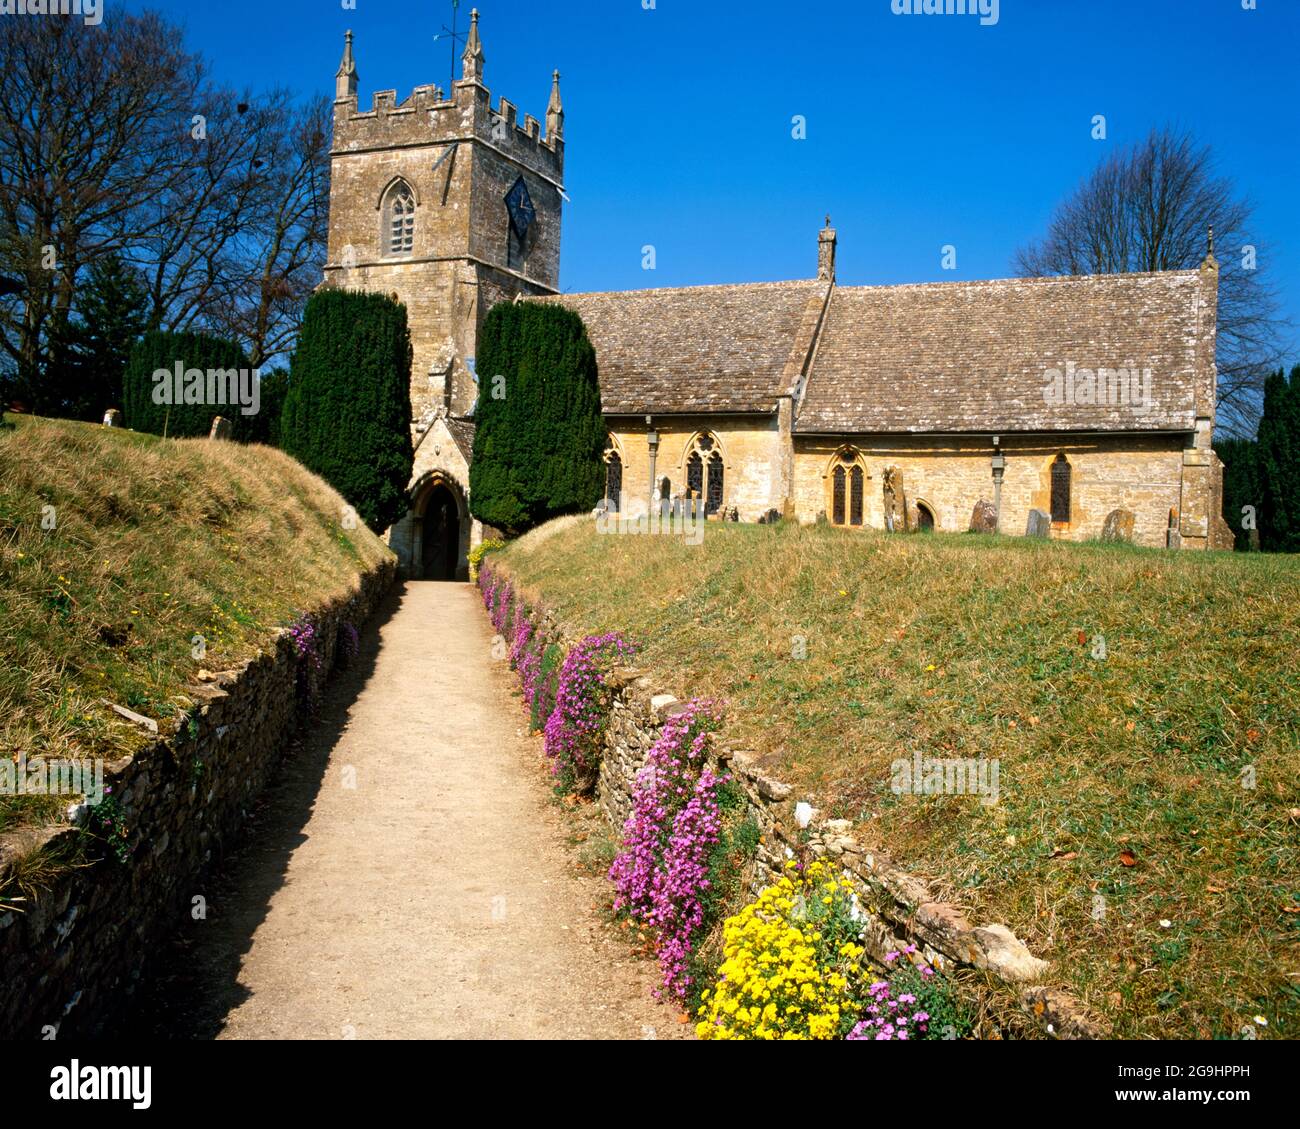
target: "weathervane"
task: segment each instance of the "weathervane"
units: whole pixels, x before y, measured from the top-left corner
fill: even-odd
[[[450,70],[450,80],[448,88],[448,96],[451,97],[454,89],[457,42],[464,42],[464,36],[458,32],[457,27],[458,10],[460,5],[460,0],[451,0],[452,8],[452,25],[450,29],[444,24],[439,34],[434,36],[435,42],[445,37],[450,40],[451,61]]]

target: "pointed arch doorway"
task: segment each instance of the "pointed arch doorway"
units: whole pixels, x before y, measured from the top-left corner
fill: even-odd
[[[468,574],[468,549],[470,521],[463,495],[455,481],[436,474],[418,492],[414,510],[417,526],[415,573],[419,579],[435,581],[452,581],[466,579]]]

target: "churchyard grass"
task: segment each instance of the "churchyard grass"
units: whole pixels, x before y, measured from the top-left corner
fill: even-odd
[[[657,690],[727,701],[726,743],[750,750],[825,816],[853,819],[856,834],[966,908],[975,922],[1003,922],[1052,965],[1049,982],[1070,988],[1122,1038],[1300,1037],[1300,561],[1298,557],[1165,551],[966,535],[889,535],[824,527],[711,525],[699,548],[671,538],[601,537],[587,521],[506,550],[503,560],[530,599],[539,598],[582,632],[622,631],[640,646],[639,664],[658,672]],[[921,757],[998,759],[998,803],[975,796],[894,794],[892,765]]]

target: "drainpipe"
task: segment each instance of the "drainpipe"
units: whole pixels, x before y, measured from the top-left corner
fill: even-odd
[[[995,523],[995,532],[1001,534],[1001,497],[1003,478],[1006,466],[1006,459],[999,446],[999,437],[995,436],[993,440],[995,450],[992,459],[992,470],[994,482],[994,502],[996,514]]]
[[[653,426],[652,416],[646,415],[646,422],[648,429],[647,435],[649,456],[649,507],[648,514],[653,515],[656,507],[656,491],[657,487],[656,474],[657,455],[659,444],[659,434]]]

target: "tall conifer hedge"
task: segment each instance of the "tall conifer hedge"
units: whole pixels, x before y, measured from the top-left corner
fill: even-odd
[[[328,289],[316,292],[307,304],[298,346],[292,358],[288,389],[280,422],[280,447],[338,489],[372,530],[382,531],[404,516],[408,508],[407,490],[413,467],[410,390],[412,350],[405,307],[383,295]]]
[[[1263,414],[1259,428],[1256,456],[1263,506],[1261,533],[1266,547],[1274,551],[1300,552],[1300,364],[1292,370],[1290,380],[1281,369],[1266,381]]]
[[[1243,529],[1242,507],[1249,506],[1255,510],[1260,547],[1265,551],[1300,552],[1300,364],[1292,369],[1289,380],[1284,369],[1274,373],[1266,382],[1262,416],[1256,440],[1234,439],[1216,441],[1214,448],[1224,463],[1224,517],[1237,534],[1236,545],[1241,550],[1250,546],[1249,532]]]
[[[214,416],[221,416],[231,421],[233,437],[240,440],[251,439],[258,425],[255,417],[242,415],[239,404],[191,403],[155,403],[155,390],[165,382],[153,380],[156,371],[163,369],[173,374],[179,362],[183,372],[217,370],[249,370],[250,363],[240,347],[233,342],[199,333],[154,331],[145,334],[131,351],[123,376],[123,413],[126,426],[137,431],[179,438],[209,435]],[[189,387],[196,400],[200,392],[195,381]],[[207,383],[205,378],[201,395],[207,396]],[[175,400],[174,381],[168,381],[172,394]],[[182,397],[187,394],[186,382],[182,381]]]
[[[1250,533],[1244,526],[1245,506],[1253,507],[1258,530],[1258,517],[1262,502],[1256,458],[1257,443],[1249,439],[1232,438],[1215,441],[1214,448],[1224,464],[1223,499],[1223,516],[1235,533],[1236,548],[1243,551],[1251,548]]]
[[[470,475],[472,513],[477,519],[515,536],[555,516],[592,509],[602,496],[604,487],[603,453],[608,435],[602,415],[595,353],[579,315],[558,305],[523,302],[497,305],[487,315],[480,336],[476,369],[479,382],[475,437]]]

